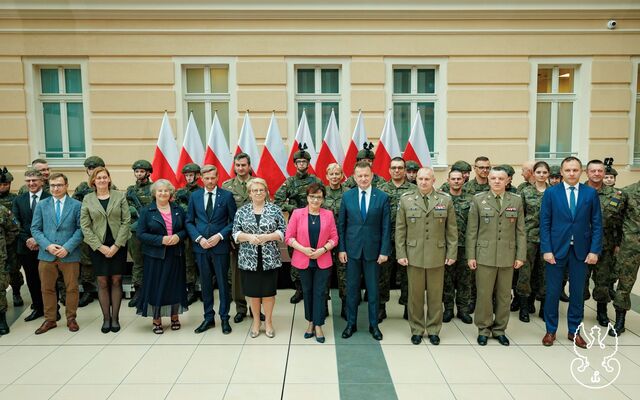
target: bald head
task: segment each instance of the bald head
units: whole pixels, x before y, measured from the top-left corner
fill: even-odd
[[[535,162],[530,160],[522,164],[522,170],[521,175],[523,176],[524,180],[530,183],[531,183],[535,181],[535,177],[533,175],[533,167],[535,164]]]
[[[433,189],[435,181],[435,177],[433,169],[429,167],[423,167],[418,170],[416,178],[416,183],[420,192],[422,195],[429,194]]]

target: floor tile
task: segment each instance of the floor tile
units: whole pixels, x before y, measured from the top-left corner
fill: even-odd
[[[0,400],[32,399],[49,399],[62,385],[35,385],[29,384],[27,385],[10,385],[4,388],[0,394]]]
[[[315,383],[338,384],[338,372],[337,368],[335,346],[326,344],[322,346],[291,345],[288,360],[286,382],[293,384]]]
[[[165,400],[203,399],[212,400],[223,400],[227,385],[228,384],[206,384],[175,384],[171,389]]]
[[[630,399],[635,400],[640,400],[640,384],[626,385],[619,385],[614,383],[614,386],[619,390],[628,396]]]
[[[107,400],[117,387],[117,385],[104,385],[98,384],[76,385],[70,385],[68,384],[59,389],[50,400]]]
[[[245,382],[247,376],[251,376],[251,382],[256,384],[283,383],[287,352],[287,346],[281,345],[272,345],[268,346],[244,346],[241,353],[230,383],[236,384]]]
[[[164,399],[171,389],[172,385],[164,383],[156,383],[152,384],[120,384],[109,398],[109,400],[129,400],[133,399],[138,400],[153,400]]]
[[[330,384],[292,383],[286,383],[284,390],[283,400],[298,400],[302,399],[307,400],[340,400],[340,392],[338,383]]]
[[[277,400],[281,399],[282,391],[282,383],[276,384],[268,384],[264,383],[260,384],[250,384],[244,383],[240,384],[232,383],[227,388],[224,399],[227,400],[244,400],[251,399],[272,400]]]
[[[441,346],[427,346],[429,350],[445,379],[449,384],[456,383],[481,383],[485,384],[490,383],[499,383],[497,377],[487,366],[483,359],[476,353],[474,349],[468,346]],[[464,362],[459,361],[464,360]]]
[[[360,383],[340,383],[340,399],[356,399],[379,400],[389,400],[396,399],[397,396],[394,385],[390,383],[383,384],[371,383],[366,384]]]
[[[149,349],[150,345],[111,345],[104,348],[69,381],[69,384],[75,385],[86,384],[120,384],[123,380],[131,371]]]
[[[180,384],[228,384],[232,376],[242,350],[242,346],[238,345],[199,345],[194,352],[182,371],[177,381]]]
[[[395,383],[395,389],[399,400],[431,400],[436,399],[441,400],[456,399],[448,384],[428,384],[406,383]]]
[[[538,400],[543,399],[564,400],[568,400],[572,399],[558,386],[552,383],[548,385],[544,384],[540,385],[528,384],[505,384],[506,389],[515,400]]]
[[[123,383],[128,384],[159,383],[157,384],[174,383],[180,374],[196,347],[192,345],[169,345],[163,346],[157,345],[148,350],[142,358],[126,377]]]
[[[65,384],[94,357],[103,348],[100,346],[61,346],[35,365],[31,369],[16,380],[15,384]]]
[[[400,384],[434,384],[445,383],[445,380],[430,352],[425,344],[417,346],[413,345],[391,345],[383,344],[382,347],[392,380],[395,385]]]
[[[484,347],[477,346],[475,349],[503,384],[510,383],[516,384],[520,383],[535,384],[552,384],[554,383],[550,377],[517,346],[503,347],[505,346],[495,347],[486,346]]]
[[[474,400],[478,399],[489,398],[492,400],[512,400],[511,396],[504,386],[500,384],[450,384],[451,389],[457,400]]]
[[[596,390],[585,387],[577,384],[571,385],[563,385],[562,389],[569,394],[570,397],[574,399],[582,399],[593,398],[596,392],[599,399],[614,400],[628,400],[628,397],[620,390],[614,386],[609,386]]]
[[[57,349],[55,346],[17,346],[12,348],[8,351],[2,354],[2,362],[0,362],[0,384],[11,384],[22,375],[38,364],[42,360]]]

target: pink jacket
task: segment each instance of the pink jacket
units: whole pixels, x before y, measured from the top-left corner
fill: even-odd
[[[308,207],[299,209],[295,209],[291,215],[286,230],[285,243],[290,246],[294,239],[303,246],[309,247],[310,243],[308,227]],[[331,211],[324,209],[320,209],[320,221],[321,227],[318,239],[318,249],[328,243],[333,247],[337,246],[338,240],[337,229],[335,223],[334,217]],[[291,260],[291,265],[296,268],[301,269],[307,269],[309,265],[309,257],[294,248]],[[331,267],[332,263],[332,256],[330,251],[321,255],[317,260],[318,268],[325,269]]]

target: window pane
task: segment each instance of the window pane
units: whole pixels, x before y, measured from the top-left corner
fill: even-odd
[[[338,69],[321,69],[321,93],[339,93],[339,73]]]
[[[636,102],[635,126],[635,131],[634,152],[634,164],[640,163],[640,101]]]
[[[536,157],[544,158],[547,157],[550,150],[550,135],[551,103],[545,102],[537,102],[536,129],[536,141],[535,145]]]
[[[421,117],[425,134],[429,148],[429,150],[432,154],[435,150],[434,138],[435,126],[435,107],[433,101],[428,103],[418,103],[418,111]]]
[[[215,102],[211,104],[212,110],[211,114],[213,119],[214,112],[217,112],[218,116],[221,126],[224,131],[228,146],[230,144],[229,141],[229,103],[225,102]],[[205,136],[209,132],[205,132],[203,135],[201,132],[201,137],[203,137],[203,144]]]
[[[435,69],[419,69],[417,72],[418,85],[417,89],[418,93],[435,93]]]
[[[298,113],[296,128],[296,130],[298,126],[304,109],[306,115],[308,124],[314,144],[316,143],[315,120],[316,120],[315,115],[315,103],[309,103],[299,102],[298,105],[298,110],[297,115]]]
[[[54,157],[58,158],[63,156],[61,152],[63,151],[61,130],[60,103],[43,103],[44,124],[45,144],[46,157]],[[58,152],[56,153],[48,153],[50,152]]]
[[[81,74],[80,69],[65,69],[65,85],[66,93],[82,93]]]
[[[228,68],[210,68],[211,86],[211,93],[228,93]]]
[[[560,68],[559,71],[559,86],[558,84],[559,93],[573,93],[574,89],[574,68]]]
[[[398,139],[401,150],[405,148],[409,138],[411,125],[410,116],[410,103],[394,103],[393,108],[394,116],[393,114],[394,121],[394,125]]]
[[[186,70],[187,88],[187,93],[204,93],[204,68],[189,68]]]
[[[203,143],[205,143],[206,133],[207,135],[206,129],[205,102],[187,102],[187,108],[188,114],[193,114],[194,120],[200,136],[203,139]]]
[[[297,69],[297,93],[315,93],[315,69]]]
[[[558,158],[562,158],[569,155],[572,150],[572,123],[573,103],[567,102],[558,103],[558,115],[557,138],[557,152],[564,153],[558,155]]]
[[[410,83],[411,75],[411,69],[394,69],[393,74],[394,75],[393,80],[393,93],[410,93],[411,87],[411,81]]]
[[[41,69],[41,86],[43,94],[54,93],[56,94],[59,93],[58,70],[56,69]]]
[[[537,93],[551,93],[552,89],[552,68],[541,68],[538,70]]]
[[[326,132],[332,109],[335,116],[336,122],[339,127],[339,103],[335,102],[326,102],[322,104],[322,136]]]
[[[71,152],[70,157],[84,158],[86,156],[85,151],[85,138],[84,131],[83,108],[83,103],[67,103],[67,119],[68,131],[69,151]],[[80,153],[73,153],[75,152],[82,152]]]

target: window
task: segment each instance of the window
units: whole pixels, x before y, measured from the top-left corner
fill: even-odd
[[[576,66],[545,66],[539,65],[537,71],[537,80],[535,124],[535,159],[561,159],[568,156],[578,154],[576,134],[574,132],[576,128],[577,99],[576,90]]]
[[[633,160],[633,165],[640,165],[640,66],[636,63],[637,74],[636,72],[635,93],[635,110],[634,133]]]
[[[55,159],[84,159],[86,155],[85,124],[84,112],[82,72],[80,65],[65,65],[61,66],[47,65],[36,66],[37,76],[37,97],[38,117],[42,125],[42,131],[43,136],[37,156]]]

